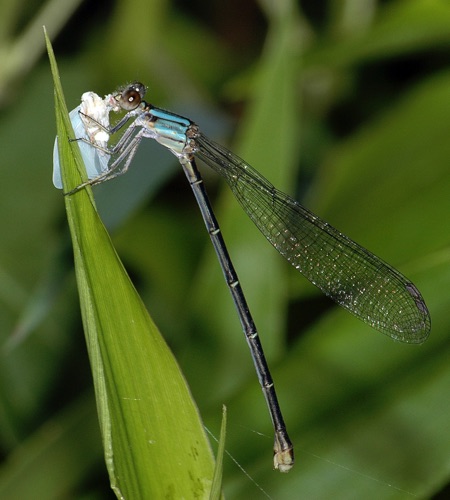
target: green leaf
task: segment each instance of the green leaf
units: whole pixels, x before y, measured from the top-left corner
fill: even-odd
[[[227,415],[227,410],[224,404],[222,414],[222,420],[220,436],[215,469],[212,488],[211,489],[210,500],[219,499],[221,496],[222,485],[223,469],[223,459],[225,448],[226,435]]]
[[[75,265],[83,322],[92,371],[106,462],[112,487],[118,498],[208,498],[214,470],[212,453],[194,402],[184,379],[173,356],[146,310],[117,255],[95,209],[91,189],[87,188],[65,198],[66,210],[74,249]],[[83,167],[78,145],[64,139],[73,135],[51,46],[47,38],[47,44],[55,86],[56,115],[63,183],[67,191],[79,184]]]

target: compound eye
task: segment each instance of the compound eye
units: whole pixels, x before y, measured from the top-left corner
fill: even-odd
[[[135,82],[126,87],[123,91],[118,97],[119,102],[121,107],[126,111],[130,111],[136,109],[141,103],[145,94],[146,89],[144,85],[139,82]]]

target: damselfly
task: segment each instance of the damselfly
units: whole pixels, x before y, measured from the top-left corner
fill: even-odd
[[[273,424],[275,434],[274,453],[274,468],[287,473],[294,464],[293,446],[288,435],[264,352],[252,317],[196,164],[196,159],[200,159],[225,179],[240,204],[261,232],[286,260],[324,293],[344,308],[376,329],[396,340],[409,343],[421,343],[428,337],[431,325],[430,317],[424,301],[415,285],[395,269],[341,233],[286,194],[278,190],[246,162],[227,149],[205,137],[191,120],[154,106],[144,100],[146,87],[136,81],[102,101],[100,118],[80,110],[80,116],[86,129],[76,138],[93,150],[86,159],[89,165],[99,162],[101,173],[95,176],[96,168],[90,168],[88,180],[66,194],[71,195],[88,185],[94,185],[111,179],[126,172],[142,139],[151,138],[163,145],[177,157],[192,188],[238,313],[252,356]],[[106,115],[120,108],[127,113],[110,129]],[[107,147],[108,138],[130,123],[114,147]],[[88,132],[89,127],[97,133],[103,131],[106,135],[102,140]],[[104,154],[111,158],[105,163]],[[57,171],[53,178],[61,178]],[[59,171],[59,160],[54,168]],[[72,121],[78,119],[72,114]]]

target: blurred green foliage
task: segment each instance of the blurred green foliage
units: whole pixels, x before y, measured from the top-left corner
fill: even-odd
[[[449,390],[450,386],[449,339],[450,239],[446,221],[450,219],[450,70],[450,4],[445,0],[352,0],[316,1],[262,0],[258,2],[78,1],[28,2],[4,1],[0,23],[0,141],[2,148],[0,279],[1,306],[0,435],[3,459],[0,475],[0,498],[113,498],[107,479],[73,273],[73,265],[62,196],[50,183],[55,124],[52,81],[44,52],[43,23],[52,37],[68,106],[74,108],[85,90],[104,94],[135,78],[149,85],[148,101],[194,119],[208,136],[230,146],[278,187],[288,191],[332,224],[405,273],[420,288],[432,315],[432,335],[422,347],[394,343],[331,304],[282,260],[246,218],[219,179],[204,171],[224,234],[265,346],[296,453],[296,466],[287,476],[271,471],[272,434],[268,414],[237,319],[190,190],[170,154],[157,145],[144,144],[129,174],[94,190],[96,201],[124,264],[182,368],[207,427],[217,435],[220,431],[222,403],[228,405],[227,449],[255,482],[251,481],[231,460],[224,459],[224,491],[228,498],[432,498],[445,498],[450,478]]]

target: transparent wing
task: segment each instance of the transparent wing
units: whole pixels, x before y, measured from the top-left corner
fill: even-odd
[[[419,291],[409,280],[392,267],[341,233],[290,197],[272,186],[265,178],[243,160],[225,148],[201,135],[195,139],[199,150],[194,154],[225,178],[236,198],[261,232],[286,260],[330,298],[368,324],[394,339],[411,343],[421,343],[428,337],[431,325],[428,311]]]

